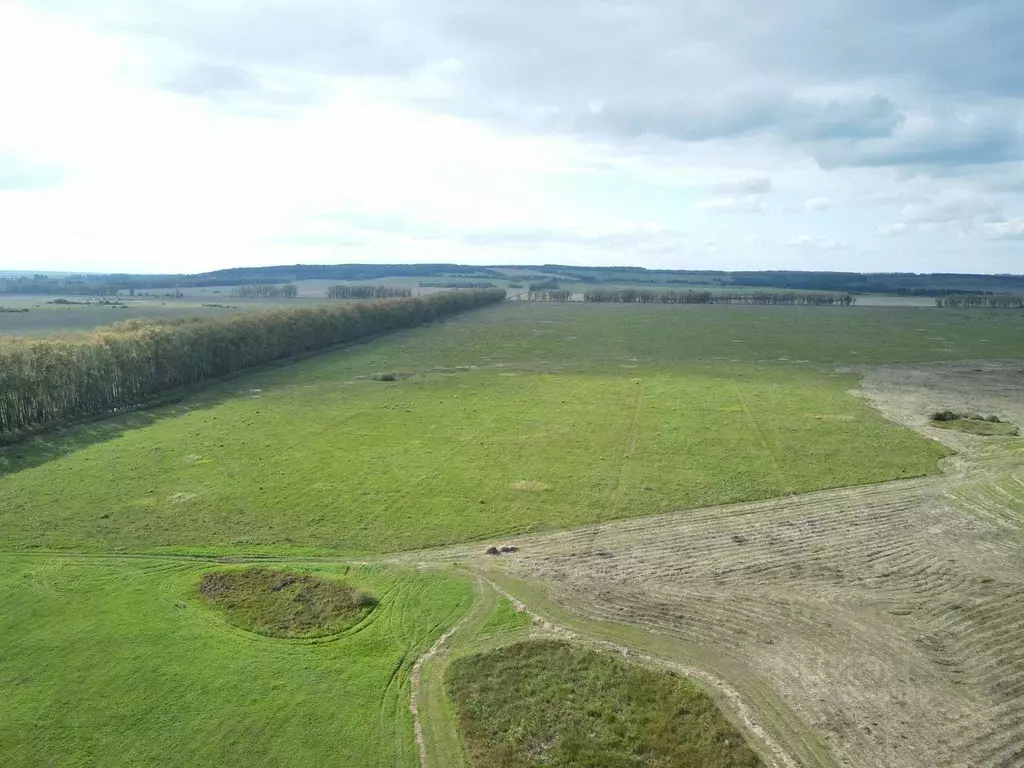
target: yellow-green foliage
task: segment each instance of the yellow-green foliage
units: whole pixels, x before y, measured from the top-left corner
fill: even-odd
[[[7,339],[0,342],[0,437],[33,426],[53,423],[72,417],[104,413],[139,402],[161,392],[284,358],[425,322],[504,299],[504,291],[443,292],[423,297],[318,309],[291,308],[220,318],[198,318],[160,324],[130,321],[73,341]]]

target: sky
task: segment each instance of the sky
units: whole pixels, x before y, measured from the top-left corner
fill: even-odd
[[[234,266],[362,262],[411,263],[627,265],[682,269],[790,269],[929,272],[1024,272],[1024,11],[1019,0],[262,0],[0,0],[0,270],[195,272]]]

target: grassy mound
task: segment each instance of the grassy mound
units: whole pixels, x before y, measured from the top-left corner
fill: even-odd
[[[232,624],[261,635],[285,638],[306,638],[333,634],[353,624],[376,605],[376,599],[365,593],[358,592],[342,582],[301,574],[286,573],[259,568],[241,570],[206,572],[199,583],[200,596],[207,602],[221,609]]]
[[[524,768],[536,766],[623,768],[686,765],[719,768],[762,765],[761,761],[720,713],[712,699],[694,683],[560,641],[531,641],[460,659],[448,667],[446,687],[455,704],[472,763],[480,768]]]
[[[935,427],[984,436],[1013,436],[1018,434],[1018,428],[1013,424],[1004,421],[996,416],[973,415],[947,410],[934,413],[931,418],[931,424]]]

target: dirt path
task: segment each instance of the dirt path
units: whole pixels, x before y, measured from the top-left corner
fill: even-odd
[[[1021,363],[982,363],[885,367],[865,369],[861,392],[889,417],[954,446],[961,454],[947,461],[944,476],[804,495],[771,501],[635,519],[515,540],[517,554],[485,557],[481,547],[460,547],[428,554],[433,562],[458,561],[471,568],[542,585],[545,594],[576,617],[642,628],[679,644],[678,664],[696,673],[713,676],[755,712],[768,740],[779,743],[796,765],[950,768],[1024,766],[1024,451],[1015,440],[988,440],[927,427],[927,414],[939,406],[998,413],[1024,426],[1024,367]]]
[[[436,768],[430,758],[424,734],[423,718],[421,716],[421,679],[424,666],[444,653],[449,642],[470,621],[479,621],[481,612],[479,608],[484,596],[484,581],[478,577],[474,599],[474,604],[460,620],[439,637],[432,647],[414,663],[410,676],[410,711],[413,717],[414,736],[418,751],[420,768]]]

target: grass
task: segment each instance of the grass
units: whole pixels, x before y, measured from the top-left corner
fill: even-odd
[[[627,768],[657,765],[689,765],[716,768],[763,765],[734,728],[722,717],[713,700],[692,682],[561,641],[530,641],[459,659],[449,667],[445,683],[456,708],[472,764],[481,768],[526,768],[540,765],[562,768]]]
[[[340,581],[316,577],[311,575],[268,570],[262,567],[206,572],[197,587],[203,600],[221,610],[231,623],[242,628],[265,636],[289,638],[319,637],[337,633],[361,621],[377,603],[377,599],[366,593],[361,593]]]
[[[528,614],[518,611],[514,605],[506,598],[501,598],[497,603],[493,611],[480,626],[478,634],[482,636],[492,635],[500,633],[511,632],[531,626],[531,620]]]
[[[416,766],[409,705],[411,665],[471,607],[472,587],[462,577],[296,561],[289,555],[379,553],[521,532],[935,472],[943,447],[886,421],[849,391],[858,380],[834,368],[859,363],[1019,356],[1023,318],[981,310],[543,305],[516,302],[301,362],[238,376],[170,405],[60,430],[0,451],[0,599],[0,765],[163,765]],[[687,682],[576,649],[532,646],[513,662],[501,646],[526,637],[531,619],[492,593],[480,598],[452,640],[457,670],[480,668],[468,680],[507,723],[517,713],[510,686],[541,686],[537,707],[559,707],[557,758],[604,766],[653,749],[704,749],[745,755],[704,694]],[[423,666],[423,719],[435,765],[463,765],[463,749],[442,684],[446,654]],[[262,570],[171,557],[114,557],[111,553],[263,554]],[[232,595],[229,613],[202,600],[203,581]],[[665,719],[665,702],[687,701],[687,717]],[[577,738],[589,717],[601,727],[594,743]],[[298,578],[274,592],[270,568]],[[487,680],[477,673],[503,659],[507,666]],[[380,599],[373,611],[357,605],[360,592]],[[477,749],[490,749],[494,734],[478,731]],[[637,632],[629,643],[669,641]],[[511,730],[511,760],[525,741]],[[313,594],[301,609],[291,597]],[[250,574],[230,584],[225,574]],[[558,681],[579,672],[571,687]]]
[[[5,514],[0,519],[0,537],[14,547],[97,551],[288,552],[380,553],[666,511],[933,473],[944,448],[883,420],[865,403],[846,394],[856,379],[781,369],[754,370],[717,366],[677,373],[506,375],[495,371],[431,374],[389,383],[348,378],[343,355],[333,359],[335,377],[323,376],[323,360],[231,383],[146,426],[0,479]]]
[[[598,521],[933,473],[945,449],[885,420],[861,400],[847,394],[858,380],[832,372],[834,365],[777,361],[790,344],[805,344],[804,353],[836,354],[831,341],[811,343],[820,324],[805,316],[799,340],[784,332],[798,307],[751,313],[739,308],[611,307],[540,308],[509,305],[289,366],[236,377],[172,407],[134,414],[29,441],[0,453],[1,538],[11,547],[95,551],[177,551],[225,553],[378,553],[569,526]],[[745,342],[741,358],[700,352],[713,328],[726,335],[776,334],[776,348]],[[812,317],[856,317],[853,310],[819,310]],[[393,383],[372,380],[381,370],[398,373]],[[886,339],[870,338],[879,354],[890,354]],[[719,344],[713,351],[741,355],[738,345]],[[695,319],[716,318],[718,322],[694,329]],[[940,321],[950,315],[909,310]],[[659,331],[668,317],[684,325]]]
[[[1021,357],[1024,334],[1024,314],[985,310],[951,310],[932,307],[874,307],[826,308],[805,307],[600,305],[511,302],[503,306],[448,321],[441,328],[398,334],[351,362],[361,372],[416,371],[463,366],[508,367],[544,372],[623,372],[625,366],[655,370],[678,369],[689,364],[731,362],[741,365],[779,363],[831,371],[836,365]],[[361,366],[369,358],[376,362],[367,370]]]
[[[274,640],[237,629],[201,602],[195,587],[211,565],[176,560],[1,556],[0,571],[0,763],[7,768],[46,766],[301,766],[343,765],[347,768],[418,767],[408,704],[409,672],[416,657],[469,607],[473,591],[465,581],[447,576],[366,567],[318,566],[313,575],[344,581],[380,596],[380,604],[357,628],[325,640]]]

